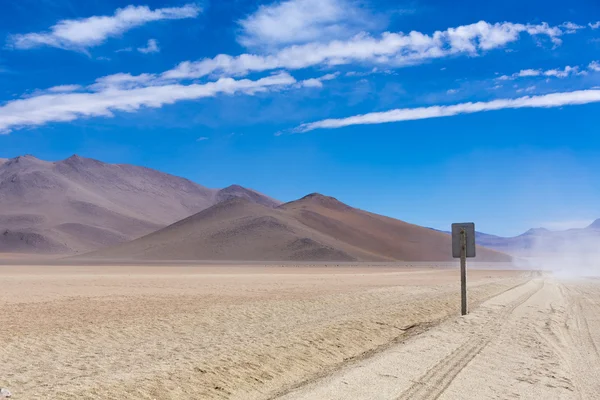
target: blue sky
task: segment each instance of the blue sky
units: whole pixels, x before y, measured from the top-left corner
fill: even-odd
[[[74,153],[110,162],[139,164],[183,176],[210,187],[222,187],[236,182],[288,202],[313,191],[331,195],[351,205],[426,226],[447,229],[451,222],[473,220],[481,231],[511,236],[538,225],[554,229],[582,226],[600,217],[600,8],[596,1],[460,1],[416,1],[292,0],[272,3],[241,0],[190,2],[176,0],[135,2],[128,1],[21,0],[1,3],[0,26],[0,158],[29,153],[46,160],[62,159]]]

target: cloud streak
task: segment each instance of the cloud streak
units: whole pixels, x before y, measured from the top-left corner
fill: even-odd
[[[536,69],[525,69],[511,75],[504,75],[495,79],[504,81],[511,80],[515,80],[520,78],[537,77],[547,77],[566,78],[570,76],[585,75],[588,73],[581,70],[579,66],[567,66],[562,69],[552,69],[548,70]]]
[[[447,106],[437,106],[414,108],[397,109],[384,112],[378,112],[338,119],[328,119],[301,125],[293,130],[296,134],[321,129],[333,129],[356,125],[378,124],[454,116],[462,114],[468,114],[509,109],[532,108],[550,108],[574,105],[580,105],[600,102],[600,90],[581,90],[583,91],[566,92],[535,96],[529,96],[513,99],[499,99],[487,102],[470,102]]]
[[[327,43],[316,42],[290,46],[270,55],[246,54],[232,56],[224,54],[194,62],[187,61],[181,63],[174,69],[164,73],[163,77],[169,79],[193,79],[208,76],[241,76],[251,73],[279,69],[295,70],[320,65],[333,66],[354,63],[363,63],[398,67],[419,64],[435,59],[463,55],[476,56],[486,51],[504,47],[509,44],[518,41],[523,34],[538,38],[545,37],[555,45],[560,44],[565,31],[559,27],[552,27],[545,23],[539,24],[517,24],[508,22],[491,24],[483,21],[473,24],[450,28],[444,31],[437,31],[430,35],[415,31],[406,34],[386,32],[377,37],[366,34],[359,34],[348,40],[334,40]]]
[[[222,94],[243,94],[252,95],[256,93],[290,86],[296,83],[295,79],[287,73],[281,73],[256,80],[223,78],[215,82],[185,85],[179,84],[166,84],[159,86],[144,86],[129,88],[123,88],[117,82],[126,75],[121,73],[118,77],[113,76],[87,88],[88,92],[66,93],[47,93],[36,96],[12,101],[0,106],[0,133],[7,133],[12,130],[30,126],[37,126],[52,122],[64,122],[86,117],[112,117],[115,111],[128,112],[135,112],[143,107],[157,108],[180,101],[212,97]]]
[[[197,17],[202,10],[193,3],[179,7],[163,8],[152,10],[145,6],[130,6],[116,10],[113,16],[93,16],[88,18],[72,20],[61,20],[46,32],[37,33],[17,34],[9,36],[8,41],[9,46],[16,49],[29,49],[46,46],[70,50],[84,51],[88,48],[100,45],[108,38],[118,36],[129,30],[153,21],[192,18]]]
[[[324,81],[328,81],[336,79],[339,75],[339,73],[333,73],[331,74],[327,74],[320,77],[314,78],[310,78],[302,81],[297,84],[298,87],[317,88],[321,88],[323,87],[323,83]]]

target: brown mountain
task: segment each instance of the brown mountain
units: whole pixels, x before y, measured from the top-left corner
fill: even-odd
[[[282,204],[282,202],[264,195],[251,189],[245,188],[241,186],[237,185],[232,185],[220,190],[216,193],[215,202],[217,203],[235,198],[244,198],[249,200],[252,202],[273,208],[278,206]]]
[[[350,207],[333,198],[317,194],[311,194],[301,199],[272,208],[238,197],[215,205],[181,221],[136,240],[82,256],[94,258],[119,259],[206,260],[315,261],[446,261],[451,260],[451,243],[448,235],[425,228]],[[478,257],[481,261],[510,261],[510,256],[480,247]]]
[[[130,165],[109,164],[75,155],[62,161],[54,162],[43,161],[31,156],[22,156],[7,160],[0,160],[0,252],[59,253],[84,252],[120,243],[142,236],[209,207],[224,197],[242,195],[260,203],[277,205],[276,201],[251,190],[237,186],[219,190],[209,189],[188,180],[147,168]]]

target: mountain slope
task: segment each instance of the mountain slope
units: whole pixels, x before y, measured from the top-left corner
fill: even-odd
[[[158,231],[133,241],[85,255],[83,257],[182,260],[301,260],[305,259],[324,260],[355,260],[352,256],[325,244],[329,239],[309,230],[281,211],[252,202],[244,198],[232,198]]]
[[[207,188],[185,179],[147,168],[130,165],[109,164],[75,155],[62,161],[54,162],[43,161],[31,156],[16,157],[0,164],[0,251],[7,252],[56,253],[68,253],[88,251],[130,240],[156,230],[211,206],[217,201],[219,191]],[[258,202],[262,200],[260,193],[252,191]]]
[[[330,197],[314,194],[296,201],[284,204],[276,208],[268,207],[242,198],[230,199],[158,231],[133,241],[85,255],[83,257],[120,259],[124,258],[143,259],[206,260],[231,260],[284,261],[288,260],[321,261],[395,261],[451,261],[451,243],[447,235],[424,228],[350,207]],[[479,259],[489,261],[510,261],[510,256],[483,248],[479,252]]]
[[[591,230],[600,230],[600,219],[597,219],[593,222],[587,227],[584,229]]]
[[[311,194],[297,201],[291,202],[280,206],[304,224],[322,233],[335,238],[349,245],[378,256],[393,260],[420,261],[439,261],[451,259],[451,242],[445,234],[431,230],[427,228],[350,207],[340,202],[336,199],[318,194]],[[506,255],[480,248],[479,252],[480,258],[490,261],[507,261]]]

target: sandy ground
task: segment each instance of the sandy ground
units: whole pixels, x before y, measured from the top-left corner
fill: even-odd
[[[0,387],[9,387],[15,399],[260,399],[437,398],[465,398],[464,391],[477,389],[483,398],[508,398],[518,393],[522,398],[574,398],[600,392],[593,370],[599,367],[598,347],[600,284],[592,281],[563,283],[529,273],[513,271],[471,270],[469,276],[471,314],[465,318],[455,317],[458,307],[458,271],[431,268],[263,266],[245,266],[71,266],[0,266]]]
[[[368,359],[348,366],[325,378],[304,386],[280,398],[284,400],[319,399],[518,399],[597,399],[600,395],[600,281],[559,281],[540,277],[485,302],[464,318],[453,318],[425,332]]]

